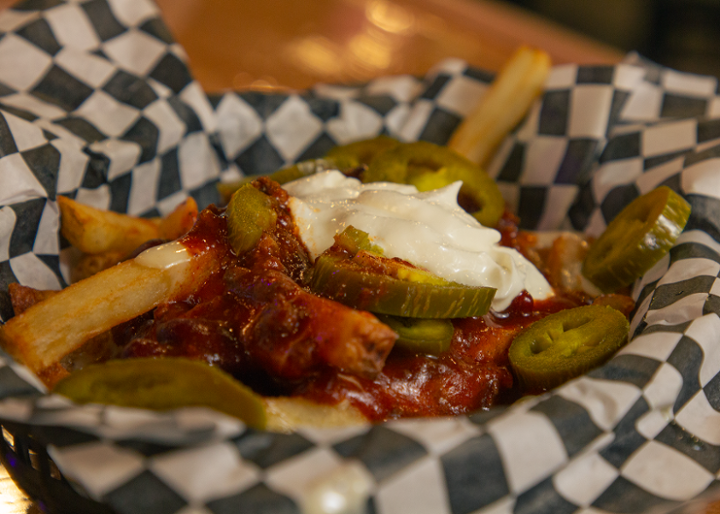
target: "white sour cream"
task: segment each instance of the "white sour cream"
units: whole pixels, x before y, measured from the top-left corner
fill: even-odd
[[[136,263],[146,267],[160,269],[166,269],[176,265],[191,261],[191,257],[190,253],[184,245],[179,241],[175,241],[152,247],[140,253],[135,259]]]
[[[414,186],[388,183],[364,183],[332,170],[312,175],[283,185],[291,196],[289,205],[303,241],[314,259],[333,244],[333,236],[351,225],[369,234],[373,243],[381,247],[387,257],[397,257],[422,267],[445,279],[473,286],[489,286],[497,289],[492,305],[495,311],[505,310],[516,296],[525,290],[535,299],[544,299],[552,295],[552,288],[538,270],[516,250],[500,246],[500,232],[484,227],[457,204],[457,196],[461,183],[457,182],[441,189],[420,193]]]

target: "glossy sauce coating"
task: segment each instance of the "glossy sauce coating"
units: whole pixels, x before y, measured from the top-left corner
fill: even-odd
[[[347,398],[370,419],[376,421],[406,417],[456,415],[490,407],[502,397],[520,394],[512,390],[513,380],[507,356],[508,349],[515,335],[533,322],[550,313],[578,305],[574,299],[558,297],[541,302],[534,302],[524,291],[501,316],[491,313],[482,317],[454,320],[455,332],[450,349],[439,356],[409,354],[401,351],[392,351],[381,373],[372,381],[339,373],[326,373],[305,383],[296,390],[296,394],[327,403],[335,403]]]
[[[455,332],[449,351],[438,356],[418,355],[392,350],[395,334],[368,312],[357,311],[309,293],[305,287],[313,267],[286,208],[287,194],[271,181],[259,181],[260,188],[274,199],[279,216],[276,228],[263,236],[255,248],[237,257],[226,242],[227,226],[222,211],[212,208],[202,212],[194,229],[183,240],[189,251],[209,244],[220,249],[222,257],[210,279],[193,294],[159,306],[153,312],[115,328],[113,335],[125,358],[155,356],[185,356],[219,366],[263,394],[302,396],[331,404],[347,399],[373,421],[403,417],[452,415],[490,407],[505,393],[512,390],[513,380],[507,359],[507,349],[517,333],[532,322],[551,312],[578,305],[582,300],[561,296],[535,303],[526,292],[521,293],[504,313],[454,320]],[[506,216],[502,234],[511,247],[518,232],[512,219]]]

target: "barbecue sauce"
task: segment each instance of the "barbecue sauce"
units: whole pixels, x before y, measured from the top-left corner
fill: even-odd
[[[438,356],[419,355],[392,348],[395,334],[368,312],[357,311],[310,293],[306,288],[312,269],[311,258],[300,240],[287,206],[288,194],[276,184],[264,179],[257,181],[260,189],[273,198],[279,221],[272,233],[265,234],[254,248],[241,255],[235,255],[227,241],[227,224],[222,210],[212,207],[202,212],[193,230],[181,241],[190,251],[211,245],[222,255],[217,269],[201,288],[189,295],[161,305],[152,312],[113,329],[113,335],[125,358],[181,356],[217,365],[262,394],[300,396],[331,405],[347,399],[372,422],[403,417],[453,415],[488,408],[514,387],[507,356],[508,347],[517,333],[536,320],[552,312],[579,305],[583,299],[556,296],[538,303],[523,291],[503,313],[489,313],[482,317],[453,320],[455,331],[450,349]],[[517,232],[513,217],[503,217],[503,242],[516,247]]]

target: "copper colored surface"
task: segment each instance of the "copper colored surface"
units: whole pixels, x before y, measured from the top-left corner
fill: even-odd
[[[17,487],[8,474],[6,469],[0,465],[0,514],[39,514],[43,511],[35,504]]]
[[[506,4],[487,0],[265,0],[258,2],[239,0],[156,0],[169,27],[188,55],[192,71],[206,90],[239,89],[306,88],[318,82],[357,82],[388,74],[423,74],[435,63],[446,57],[457,57],[488,70],[497,70],[521,43],[546,49],[555,63],[613,63],[622,59],[622,52],[572,32]],[[41,511],[12,482],[0,466],[0,514],[33,514]],[[720,502],[698,511],[704,514],[720,514]],[[13,4],[14,0],[0,0],[0,9]]]
[[[534,15],[504,3],[476,0],[316,0],[301,2],[286,0],[267,0],[259,2],[220,0],[157,0],[169,27],[186,50],[195,75],[207,90],[275,87],[306,88],[318,82],[357,82],[388,74],[423,74],[434,64],[445,57],[459,57],[486,69],[497,70],[521,43],[543,48],[550,53],[555,63],[611,63],[623,58],[620,51],[562,28]]]

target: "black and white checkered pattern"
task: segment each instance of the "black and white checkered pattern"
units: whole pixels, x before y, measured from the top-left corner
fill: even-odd
[[[191,194],[204,206],[217,199],[212,183],[220,174],[220,163],[210,140],[217,126],[211,104],[186,67],[182,49],[171,40],[154,4],[144,1],[133,2],[113,1],[22,3],[2,14],[0,48],[0,135],[2,147],[0,162],[3,247],[0,256],[2,291],[13,281],[53,290],[65,284],[59,257],[57,194],[63,194],[92,205],[138,215],[166,213]],[[11,313],[5,293],[0,301],[0,314],[5,320]]]
[[[223,161],[228,163],[221,180],[232,181],[249,174],[269,173],[294,162],[323,156],[333,146],[385,134],[397,137],[400,129],[405,123],[412,103],[421,88],[420,80],[408,76],[401,76],[376,80],[361,87],[318,86],[312,91],[295,94],[265,94],[256,92],[232,93],[210,97],[217,116],[219,142]],[[295,130],[299,126],[303,127],[302,131]]]
[[[510,208],[519,214],[523,228],[556,229],[565,221],[567,211],[577,195],[578,187],[585,183],[607,139],[609,132],[617,123],[621,112],[631,93],[644,76],[643,69],[630,65],[591,67],[568,65],[554,68],[545,85],[545,92],[512,136],[505,140],[496,157],[487,170],[497,181]],[[424,139],[439,144],[447,143],[450,135],[485,91],[492,77],[467,66],[463,61],[449,60],[436,68],[430,75],[427,88],[416,102],[405,126],[399,135],[406,140]]]
[[[627,121],[651,122],[662,118],[715,117],[720,116],[720,91],[717,77],[694,75],[662,67],[632,52],[623,62],[643,68],[645,73],[643,81],[638,85],[637,94],[624,108],[622,118]]]
[[[621,65],[617,66],[582,67],[568,65],[554,68],[547,81],[542,99],[513,136],[506,140],[488,170],[502,188],[507,202],[520,216],[524,227],[536,229],[556,229],[563,224],[568,209],[577,195],[578,187],[585,183],[593,170],[599,154],[606,143],[607,139],[632,91],[642,77],[640,70],[635,67]]]
[[[599,165],[591,180],[584,185],[570,210],[570,218],[574,228],[599,236],[610,220],[629,202],[659,185],[667,185],[679,192],[689,195],[692,204],[694,195],[712,194],[720,185],[714,177],[714,164],[720,153],[720,119],[700,118],[689,118],[653,123],[639,127],[631,127],[610,138],[599,160]],[[704,204],[708,200],[700,199]]]
[[[459,418],[403,421],[338,430],[301,430],[291,435],[250,431],[235,420],[200,408],[158,413],[113,407],[77,406],[42,392],[42,386],[21,366],[4,357],[0,367],[0,423],[10,465],[30,450],[18,437],[31,434],[81,496],[123,513],[315,512],[321,502],[333,500],[348,512],[441,514],[679,512],[717,490],[720,461],[720,229],[720,113],[716,79],[676,73],[631,55],[623,65],[596,67],[554,67],[543,94],[521,125],[507,138],[489,169],[526,226],[551,229],[571,226],[595,235],[630,199],[664,183],[688,198],[694,209],[688,226],[669,255],[637,282],[632,293],[639,303],[630,325],[634,340],[606,365],[541,397]],[[457,60],[443,61],[424,78],[386,77],[358,87],[322,86],[295,94],[228,93],[207,98],[185,67],[182,49],[173,43],[150,0],[28,1],[0,15],[0,287],[15,281],[44,289],[64,286],[55,195],[66,194],[90,204],[142,215],[164,213],[189,194],[211,202],[214,181],[267,172],[288,163],[320,155],[333,145],[385,133],[410,141],[420,139],[444,143],[484,92],[492,77]],[[5,296],[0,296],[3,317],[11,313]],[[36,466],[57,480],[53,467]]]

